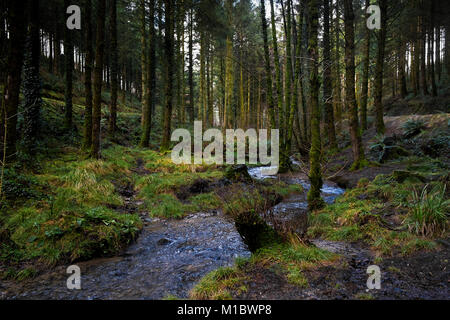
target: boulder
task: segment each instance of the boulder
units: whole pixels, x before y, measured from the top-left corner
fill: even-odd
[[[248,181],[252,180],[248,172],[248,169],[246,165],[242,164],[237,164],[239,165],[233,165],[227,168],[225,174],[225,178],[226,178],[232,181],[242,181],[246,180]]]
[[[412,153],[399,146],[385,146],[380,157],[380,162],[383,163],[390,160],[395,160],[401,157],[408,156]]]
[[[394,170],[392,174],[393,179],[399,183],[402,183],[407,180],[425,183],[426,182],[426,178],[425,178],[421,175],[416,173],[404,170]]]

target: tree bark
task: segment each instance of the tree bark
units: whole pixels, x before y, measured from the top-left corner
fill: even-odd
[[[111,1],[110,8],[110,31],[111,41],[110,45],[111,59],[110,64],[111,62],[111,94],[110,111],[109,126],[108,130],[109,132],[109,136],[114,139],[115,135],[117,118],[117,106],[118,84],[118,64],[117,31],[117,6],[116,1]]]
[[[282,110],[283,112],[282,102],[283,98],[282,85],[282,80],[279,56],[278,46],[278,42],[276,34],[275,15],[274,3],[273,0],[270,0],[271,12],[271,16],[272,38],[272,42],[274,54],[275,76],[276,85],[277,101],[278,103],[276,109],[274,111],[277,115],[278,120],[277,123],[279,126],[279,123],[284,116]],[[283,137],[283,132],[280,132],[280,137]]]
[[[272,128],[276,128],[274,109],[273,95],[272,88],[272,82],[270,61],[269,48],[268,44],[267,27],[266,15],[265,4],[265,0],[261,0],[260,3],[261,17],[262,25],[262,29],[264,48],[265,65],[266,73],[266,86],[267,106],[269,113],[270,123]]]
[[[308,206],[309,210],[315,210],[321,208],[324,203],[321,197],[321,189],[323,184],[321,170],[321,148],[320,125],[319,91],[320,84],[318,71],[319,67],[318,29],[319,27],[319,0],[308,0],[308,5],[309,39],[308,50],[311,61],[310,80],[310,103],[312,115],[311,116],[311,147],[309,157],[310,155],[310,167],[309,178],[311,186],[307,196]]]
[[[378,47],[376,67],[375,84],[375,97],[374,101],[375,111],[375,122],[376,130],[378,134],[384,134],[385,128],[383,117],[384,114],[382,101],[383,87],[383,78],[385,50],[387,21],[387,0],[380,0],[381,18],[381,28],[378,34]]]
[[[344,0],[345,45],[346,84],[345,89],[346,94],[345,97],[345,104],[350,116],[350,134],[352,146],[353,158],[353,162],[352,169],[356,170],[360,168],[364,165],[364,156],[363,147],[361,139],[361,134],[358,123],[358,119],[357,106],[355,92],[355,55],[354,32],[354,20],[355,18],[353,8],[352,0]],[[381,0],[382,2],[386,0]]]
[[[193,56],[193,9],[190,9],[190,13],[189,34],[188,56],[189,60],[188,78],[189,84],[189,95],[190,121],[193,123],[195,119],[194,98],[194,94],[193,71],[193,63],[194,65]]]
[[[368,93],[369,76],[370,56],[371,32],[371,30],[364,25],[365,35],[365,39],[363,55],[363,66],[362,85],[360,115],[361,130],[367,130],[367,115]],[[365,5],[365,9],[366,11],[370,4],[370,0],[366,0]]]
[[[3,100],[3,105],[1,117],[1,127],[0,132],[1,142],[5,141],[6,145],[3,146],[5,151],[5,162],[12,162],[16,155],[17,127],[17,121],[22,67],[24,56],[24,46],[26,21],[23,6],[26,2],[13,1],[8,3],[8,13],[7,20],[9,24],[9,48],[6,66],[6,80]]]
[[[24,117],[23,140],[24,151],[33,157],[35,155],[37,146],[36,143],[38,139],[40,118],[40,110],[42,101],[41,97],[40,62],[40,36],[39,31],[40,27],[39,6],[39,0],[35,0],[28,3],[28,13],[29,21],[26,59],[24,67],[24,94],[25,98],[24,109]]]
[[[323,95],[324,105],[325,121],[327,129],[329,147],[332,149],[337,149],[336,136],[335,132],[334,119],[334,115],[332,101],[332,74],[331,70],[332,66],[331,56],[330,35],[330,7],[329,0],[324,0],[323,21],[324,21],[323,36],[324,47],[323,52],[324,57],[323,60]]]
[[[85,72],[84,80],[85,92],[85,109],[84,130],[83,149],[88,150],[92,147],[92,80],[93,57],[92,38],[92,0],[86,0],[85,3],[86,34],[86,43]]]
[[[155,14],[155,0],[149,0],[149,36],[147,41],[149,52],[147,64],[148,71],[146,71],[148,75],[147,82],[147,98],[145,106],[144,104],[143,115],[144,119],[143,126],[143,130],[140,143],[141,147],[145,148],[149,147],[151,127],[152,125],[152,112],[154,107],[155,99],[155,69],[156,65],[155,56],[155,27],[154,29],[155,22],[154,18]]]
[[[74,58],[74,50],[72,32],[74,32],[66,27],[64,29],[64,51],[65,73],[65,126],[67,130],[72,130],[73,114],[73,101],[72,103],[73,95],[73,80]],[[68,0],[64,0],[64,7],[67,8],[70,4]]]
[[[100,138],[101,128],[100,124],[101,118],[101,104],[102,100],[101,98],[103,75],[103,69],[104,51],[105,45],[104,40],[105,26],[106,0],[99,0],[97,6],[97,21],[96,44],[96,50],[94,74],[94,85],[93,108],[92,131],[92,138],[91,157],[96,158],[100,158]]]
[[[172,113],[173,103],[173,85],[174,59],[173,36],[173,0],[164,0],[165,6],[165,43],[164,48],[167,61],[166,69],[167,71],[166,75],[165,102],[163,124],[163,136],[161,146],[162,151],[168,150],[170,146],[171,124]]]

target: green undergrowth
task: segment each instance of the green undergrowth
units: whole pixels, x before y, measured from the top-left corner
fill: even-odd
[[[118,186],[133,182],[133,176],[130,170],[134,165],[137,151],[120,147],[105,149],[101,160],[83,159],[85,155],[73,152],[62,153],[60,157],[41,162],[41,168],[37,173],[25,172],[15,175],[14,169],[9,168],[6,176],[0,228],[3,240],[0,249],[0,260],[12,264],[28,260],[37,259],[46,264],[54,264],[88,259],[96,256],[114,254],[135,238],[142,225],[138,216],[132,212],[120,212],[113,209],[123,205],[123,199],[117,191]]]
[[[187,190],[186,199],[178,199],[177,194],[181,188],[188,186],[199,180],[206,181],[207,184],[219,179],[223,177],[223,172],[212,166],[176,165],[172,163],[169,156],[160,157],[155,153],[148,153],[144,159],[146,161],[145,168],[148,173],[137,178],[136,187],[138,194],[138,198],[144,202],[143,209],[149,212],[149,216],[169,218],[180,218],[189,213],[201,211],[206,211],[218,208],[221,204],[214,192],[196,193],[192,193]]]
[[[245,293],[248,289],[247,285],[258,272],[262,268],[273,270],[285,277],[288,282],[299,287],[309,287],[308,281],[304,273],[305,271],[323,264],[330,263],[339,257],[327,251],[292,240],[288,242],[275,241],[258,250],[249,258],[237,258],[233,267],[220,268],[208,274],[199,281],[190,293],[190,299],[226,300]]]
[[[247,279],[242,269],[237,266],[232,267],[223,267],[213,271],[205,276],[200,281],[190,292],[190,298],[197,300],[229,300],[233,299],[231,291],[238,291],[239,293],[246,292],[248,289],[243,282]]]
[[[365,178],[360,179],[357,187],[348,191],[333,204],[328,206],[322,210],[310,214],[308,235],[314,238],[319,237],[330,240],[339,241],[364,241],[374,249],[379,256],[390,256],[398,253],[406,255],[418,250],[429,250],[435,248],[436,244],[432,239],[445,236],[447,232],[449,203],[445,199],[445,184],[435,177],[445,177],[446,170],[441,162],[430,160],[407,159],[407,170],[397,171],[389,175],[379,175],[371,182]],[[430,190],[432,196],[424,196],[423,190]]]
[[[281,243],[282,242],[275,243],[260,249],[250,258],[249,263],[255,265],[273,268],[279,268],[286,277],[289,283],[291,283],[301,287],[308,287],[308,282],[303,272],[324,263],[329,262],[337,258],[335,254],[329,252],[313,246],[308,246],[293,239],[289,241]]]

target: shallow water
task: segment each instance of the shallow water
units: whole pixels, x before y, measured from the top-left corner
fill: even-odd
[[[161,299],[171,295],[183,298],[188,297],[189,291],[204,275],[220,267],[232,265],[236,257],[249,257],[251,254],[235,227],[234,222],[220,213],[197,213],[180,220],[172,220],[144,218],[144,228],[137,240],[120,256],[77,263],[81,270],[81,290],[68,290],[66,286],[68,275],[66,271],[67,266],[61,266],[30,281],[18,282],[7,281],[0,284],[0,298],[13,299]],[[294,194],[272,208],[272,212],[281,216],[300,216],[307,211],[306,192]],[[330,203],[345,190],[326,182],[322,189],[322,195],[325,201]],[[301,184],[306,191],[311,187],[307,181],[296,178],[286,178],[286,182],[292,184]],[[263,167],[249,169],[250,175],[258,179],[265,179]],[[130,197],[129,202],[135,201]]]
[[[338,196],[344,194],[345,190],[339,187],[335,184],[331,182],[325,181],[321,190],[322,196],[326,203],[333,203]],[[277,178],[277,175],[272,175],[266,174],[267,170],[273,171],[274,167],[262,167],[257,167],[249,168],[248,171],[249,175],[256,180],[271,179]],[[297,178],[285,178],[284,181],[289,184],[300,184],[305,190],[309,190],[311,186],[309,182],[305,180]],[[305,207],[304,200],[296,204],[292,204],[297,201],[292,201],[288,199],[290,201],[282,201],[287,202],[292,206],[299,208]],[[293,160],[292,160],[295,165],[301,165]]]
[[[148,225],[140,235],[136,243],[132,245],[119,257],[108,259],[100,259],[78,264],[81,269],[81,290],[67,290],[66,285],[67,276],[63,267],[53,272],[42,276],[27,283],[14,285],[8,289],[0,287],[0,295],[10,299],[161,299],[170,294],[182,298],[187,297],[189,291],[198,280],[209,272],[220,267],[232,265],[237,256],[249,257],[250,253],[235,228],[234,223],[220,214],[214,213],[210,214],[198,213],[187,217],[182,220],[170,220],[148,219]]]

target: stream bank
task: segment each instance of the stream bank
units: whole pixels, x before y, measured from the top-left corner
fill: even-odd
[[[182,298],[186,298],[190,289],[201,277],[213,270],[223,266],[231,265],[238,256],[249,258],[250,254],[235,228],[233,222],[219,213],[199,213],[193,214],[181,220],[147,219],[147,225],[140,235],[136,243],[132,245],[120,256],[77,263],[81,270],[81,290],[67,290],[66,285],[67,276],[64,267],[59,267],[52,272],[43,275],[33,280],[17,283],[7,282],[0,284],[0,297],[10,299],[162,299],[170,295]]]

